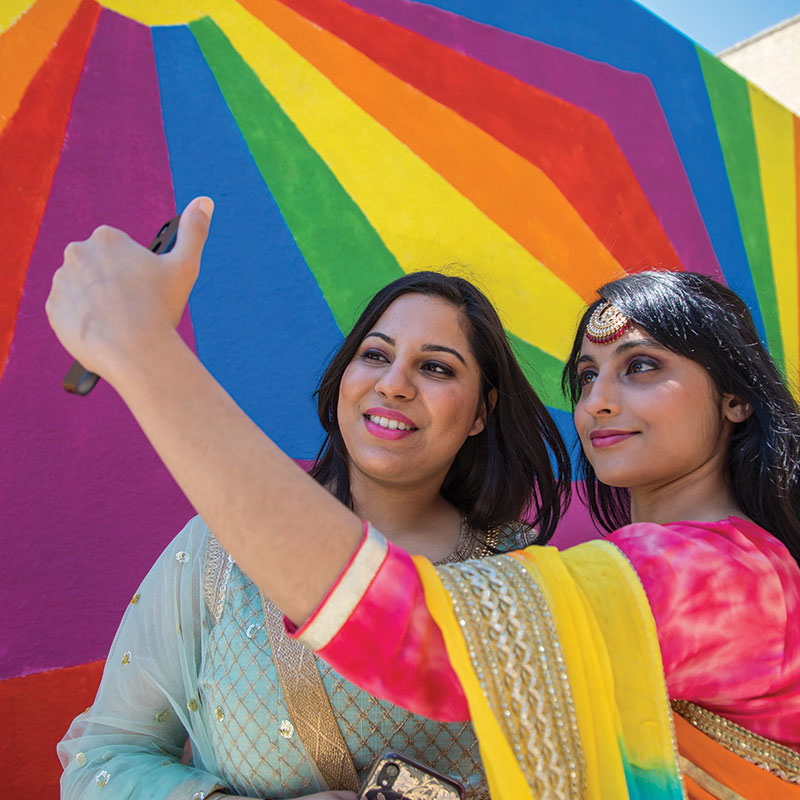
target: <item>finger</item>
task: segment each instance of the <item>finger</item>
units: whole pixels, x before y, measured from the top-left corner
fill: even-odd
[[[174,260],[191,263],[199,266],[201,256],[208,234],[211,219],[214,209],[214,204],[211,198],[201,196],[191,201],[182,214],[179,225],[176,246],[170,255]]]

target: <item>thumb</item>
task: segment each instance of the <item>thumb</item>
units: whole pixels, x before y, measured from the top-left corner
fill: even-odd
[[[176,245],[173,250],[174,260],[194,263],[198,268],[209,230],[211,219],[214,209],[214,204],[210,197],[200,196],[191,201],[186,207],[182,213],[179,225]]]

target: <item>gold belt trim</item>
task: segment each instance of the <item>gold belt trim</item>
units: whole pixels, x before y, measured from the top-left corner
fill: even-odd
[[[672,700],[671,704],[674,711],[705,734],[734,754],[790,783],[800,784],[800,755],[790,748],[758,735],[735,723],[706,709],[684,700]]]
[[[313,760],[329,789],[359,792],[360,784],[352,758],[337,723],[327,694],[324,688],[318,669],[315,655],[299,642],[287,637],[283,622],[283,614],[263,593],[261,596],[268,635],[280,683],[293,725],[309,758]]]

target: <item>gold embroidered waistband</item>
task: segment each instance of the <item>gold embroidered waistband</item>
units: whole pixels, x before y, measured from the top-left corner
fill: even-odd
[[[758,735],[735,723],[706,709],[684,700],[673,700],[671,704],[674,711],[705,734],[734,754],[790,783],[800,784],[800,755],[790,748]]]

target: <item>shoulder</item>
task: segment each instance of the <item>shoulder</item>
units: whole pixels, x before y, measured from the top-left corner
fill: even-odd
[[[718,626],[735,625],[740,634],[748,629],[753,635],[771,629],[783,636],[788,620],[800,600],[800,572],[795,561],[780,541],[754,523],[736,517],[713,522],[688,521],[666,524],[640,523],[626,526],[610,534],[608,539],[627,556],[640,578],[661,631],[676,626],[685,626],[687,620],[694,619],[699,627],[699,617],[706,616]]]
[[[684,521],[666,524],[636,523],[622,527],[609,535],[608,540],[624,552],[639,571],[686,572],[708,573],[717,570],[733,571],[756,578],[774,575],[777,568],[790,568],[795,561],[781,542],[759,526],[746,520],[732,517],[714,522]]]

